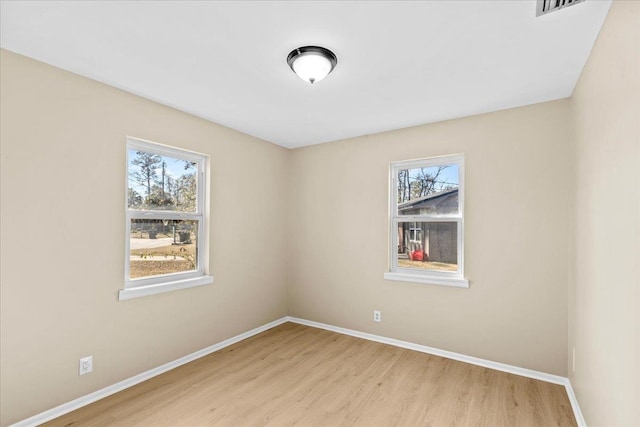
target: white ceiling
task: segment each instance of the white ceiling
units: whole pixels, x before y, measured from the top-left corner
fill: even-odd
[[[487,1],[482,0],[450,1],[280,1],[274,2],[260,1],[1,1],[1,47],[108,84],[275,143],[292,148],[552,100],[570,96],[610,7],[611,0],[592,0],[537,18],[534,0]],[[325,79],[312,86],[294,75],[285,61],[292,48],[316,44],[330,49],[338,56],[337,68]]]

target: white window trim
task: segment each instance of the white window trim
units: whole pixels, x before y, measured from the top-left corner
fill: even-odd
[[[209,213],[208,192],[209,160],[207,155],[176,148],[128,136],[126,140],[125,197],[125,266],[124,289],[119,290],[118,299],[124,300],[171,291],[210,284],[214,282],[213,276],[207,274],[208,270],[208,259]],[[198,167],[197,190],[197,202],[196,212],[157,211],[135,210],[128,208],[128,186],[129,150],[143,151],[197,163]],[[197,270],[183,273],[178,273],[147,277],[133,280],[129,278],[130,262],[130,243],[131,219],[141,217],[151,219],[173,219],[198,220],[198,230],[197,234],[198,250]]]
[[[469,282],[464,276],[464,154],[458,154],[394,162],[390,163],[389,171],[390,175],[389,184],[389,271],[384,273],[384,279],[389,280],[456,287],[469,288]],[[430,167],[448,164],[458,164],[459,190],[458,188],[459,208],[457,215],[438,216],[430,215],[405,215],[401,216],[397,214],[397,206],[398,170]],[[458,272],[449,272],[421,270],[398,267],[397,262],[398,222],[423,222],[425,221],[452,222],[457,222],[457,242]]]

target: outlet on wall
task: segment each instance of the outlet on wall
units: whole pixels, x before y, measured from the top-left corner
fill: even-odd
[[[81,358],[79,362],[79,375],[84,375],[89,373],[92,372],[93,366],[92,356],[86,356],[88,357]]]
[[[374,310],[374,315],[373,320],[376,322],[381,322],[381,311],[377,310]]]

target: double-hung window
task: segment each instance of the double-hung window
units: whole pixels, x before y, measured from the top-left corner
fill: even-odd
[[[390,163],[390,269],[384,274],[385,279],[462,287],[468,287],[468,282],[464,277],[463,261],[464,179],[464,155],[453,155]]]
[[[208,157],[204,155],[133,138],[127,138],[126,234],[125,239],[125,286],[119,293],[120,300],[212,283],[214,278],[207,274],[207,223],[206,210]]]

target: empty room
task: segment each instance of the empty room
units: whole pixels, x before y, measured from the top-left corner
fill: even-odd
[[[230,1],[0,1],[0,224],[0,426],[573,426],[640,427],[640,0]]]

